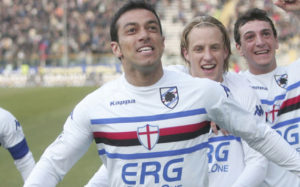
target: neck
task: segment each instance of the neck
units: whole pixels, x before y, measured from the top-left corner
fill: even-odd
[[[134,69],[130,69],[132,70],[125,71],[125,77],[127,81],[131,84],[135,86],[150,86],[154,84],[158,81],[160,80],[163,75],[163,69],[161,64],[150,71],[141,71]]]
[[[266,67],[260,68],[250,68],[249,66],[249,70],[252,74],[257,75],[266,74],[271,72],[276,69],[277,65],[276,67],[276,63],[275,65],[269,68],[264,68]]]

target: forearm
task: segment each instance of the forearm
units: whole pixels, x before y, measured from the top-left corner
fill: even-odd
[[[267,124],[256,118],[254,118],[252,114],[246,111],[239,106],[235,102],[230,99],[226,99],[223,101],[221,101],[208,112],[211,114],[211,120],[216,122],[220,127],[228,130],[236,136],[239,136],[248,143],[248,145],[262,154],[268,159],[294,173],[300,177],[300,157],[296,150],[291,147],[277,132],[270,128]],[[223,111],[230,111],[231,115]]]
[[[54,171],[55,171],[48,159],[42,157],[38,163],[36,165],[34,169],[31,173],[30,175],[25,182],[24,187],[54,187],[58,184],[61,179]]]
[[[265,178],[267,173],[268,161],[265,157],[251,148],[243,141],[242,141],[244,152],[244,158],[245,166],[242,172],[232,187],[257,187],[261,186]]]
[[[101,165],[101,167],[99,169],[93,176],[89,181],[87,185],[84,186],[86,187],[109,187],[108,174],[107,168],[103,165]]]
[[[64,131],[46,150],[43,154],[35,167],[26,181],[25,186],[39,186],[44,187],[45,185],[49,186],[55,186],[58,182],[62,180],[65,175],[78,160],[85,154],[88,149],[90,144],[92,141],[91,137],[88,137],[83,134],[79,134],[78,133],[76,137],[72,132],[68,131]]]
[[[21,174],[24,181],[25,181],[33,169],[35,165],[35,161],[33,157],[31,152],[29,151],[25,156],[20,159],[18,159],[14,161],[15,164],[17,169],[18,169]]]

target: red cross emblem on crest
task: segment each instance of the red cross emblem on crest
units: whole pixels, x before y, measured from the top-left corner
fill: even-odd
[[[159,136],[159,127],[157,126],[153,126],[148,124],[142,127],[138,127],[137,131],[137,135],[140,142],[145,148],[149,150],[153,149],[157,142],[158,142]]]
[[[266,116],[267,120],[268,121],[272,123],[274,122],[278,112],[280,108],[280,106],[278,105],[273,105],[272,109],[270,111],[266,112]]]

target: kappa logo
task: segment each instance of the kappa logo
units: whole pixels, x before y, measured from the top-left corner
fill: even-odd
[[[159,136],[159,128],[160,127],[147,124],[148,125],[146,125],[142,127],[138,127],[137,131],[137,135],[140,142],[145,148],[149,150],[153,149],[157,142],[158,142]]]
[[[176,104],[177,105],[179,98],[178,91],[176,86],[172,87],[170,87],[160,88],[160,92],[161,98],[162,103],[167,107],[171,109],[175,108]]]
[[[279,86],[283,88],[286,88],[288,81],[288,75],[287,74],[284,74],[280,75],[274,75],[274,77],[276,81],[276,82],[278,85]]]
[[[263,110],[261,105],[256,105],[256,109],[254,115],[262,116],[264,114],[264,110]]]
[[[225,92],[227,97],[229,97],[231,92],[230,93],[230,89],[224,85],[222,83],[221,85],[223,88]]]
[[[16,130],[22,126],[20,124],[19,121],[15,120]]]

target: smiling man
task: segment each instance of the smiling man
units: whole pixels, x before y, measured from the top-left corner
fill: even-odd
[[[88,149],[93,140],[97,145],[98,153],[103,163],[108,170],[109,186],[188,186],[199,187],[208,186],[207,161],[207,141],[210,128],[209,121],[214,121],[221,127],[227,129],[235,135],[244,138],[249,145],[263,153],[270,159],[293,172],[300,177],[300,155],[293,149],[273,130],[267,125],[239,106],[231,96],[230,92],[218,83],[207,79],[194,78],[179,72],[163,70],[161,59],[164,47],[164,39],[159,19],[153,7],[143,1],[129,1],[117,11],[111,24],[111,44],[112,50],[116,57],[120,59],[124,69],[124,75],[117,79],[107,83],[84,98],[74,109],[64,124],[63,132],[45,151],[27,180],[24,186],[55,186]],[[110,103],[120,103],[114,105]]]
[[[255,90],[259,97],[266,113],[266,119],[279,134],[298,151],[300,150],[300,144],[299,139],[300,133],[300,129],[298,124],[299,120],[299,100],[300,80],[299,76],[300,68],[300,62],[294,62],[290,67],[283,67],[277,66],[276,55],[276,51],[279,47],[276,29],[272,21],[264,10],[254,8],[248,11],[239,17],[235,23],[234,32],[234,37],[236,42],[236,46],[240,54],[246,59],[249,69],[244,74],[250,82],[252,88]],[[271,162],[268,165],[267,175],[263,186],[278,187],[300,187],[300,182],[299,178],[282,168]],[[289,1],[279,0],[276,5],[288,11],[292,11],[298,15],[300,10],[300,0]]]

